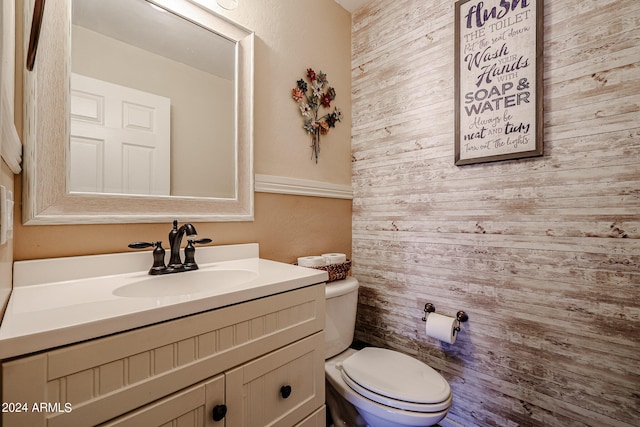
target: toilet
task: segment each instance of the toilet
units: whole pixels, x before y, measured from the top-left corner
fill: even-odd
[[[431,367],[412,357],[396,351],[373,347],[366,347],[360,350],[350,348],[354,334],[357,304],[358,282],[353,276],[326,284],[326,324],[325,329],[326,351],[325,357],[326,401],[335,427],[399,427],[408,426],[423,427],[435,425],[445,417],[451,406],[452,396],[449,385],[445,379]]]

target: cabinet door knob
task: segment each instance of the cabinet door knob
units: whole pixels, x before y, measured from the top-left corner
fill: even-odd
[[[286,399],[291,395],[292,389],[290,385],[285,385],[281,387],[280,391],[282,398]]]
[[[216,405],[213,409],[212,413],[212,417],[214,421],[218,421],[222,420],[225,416],[227,412],[227,408],[226,405],[222,404],[220,405]]]

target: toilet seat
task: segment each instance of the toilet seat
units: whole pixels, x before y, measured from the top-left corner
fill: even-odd
[[[395,408],[417,412],[436,412],[450,408],[452,396],[449,385],[444,378],[431,367],[412,357],[392,350],[372,347],[366,347],[342,361],[341,374],[343,379],[347,385],[359,394],[375,402]]]

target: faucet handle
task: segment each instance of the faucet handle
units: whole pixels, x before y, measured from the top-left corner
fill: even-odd
[[[212,242],[212,239],[208,238],[200,238],[202,239],[192,240],[188,240],[194,244],[207,244]]]
[[[134,242],[128,245],[129,248],[136,249],[142,249],[150,247],[155,245],[155,249],[153,251],[153,264],[149,272],[150,275],[157,275],[166,273],[167,271],[164,260],[165,256],[165,251],[160,240],[152,243],[148,242]]]
[[[202,238],[196,240],[192,239],[188,239],[188,243],[185,249],[185,259],[184,264],[185,270],[197,270],[198,268],[197,264],[195,260],[195,249],[194,244],[207,244],[212,242],[212,239],[208,238]]]
[[[129,248],[136,249],[142,249],[154,246],[162,242],[152,242],[154,243],[148,242],[133,242],[128,245]]]

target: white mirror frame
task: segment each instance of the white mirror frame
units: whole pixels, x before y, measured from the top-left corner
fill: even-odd
[[[0,2],[0,23],[3,29],[0,33],[0,155],[14,175],[20,173],[21,167],[22,146],[14,124],[14,109],[15,47],[15,4],[13,0]]]
[[[67,0],[46,2],[35,66],[32,72],[25,69],[24,95],[23,224],[28,225],[57,224],[127,223],[165,222],[176,218],[182,221],[203,222],[234,221],[252,221],[254,209],[253,144],[253,65],[254,33],[237,25],[197,4],[198,0],[147,0],[214,31],[236,42],[237,50],[236,130],[237,164],[236,198],[223,199],[167,196],[161,197],[103,194],[73,194],[68,191],[69,120],[70,94],[71,2]],[[24,23],[26,44],[28,43],[34,0],[25,0]]]

